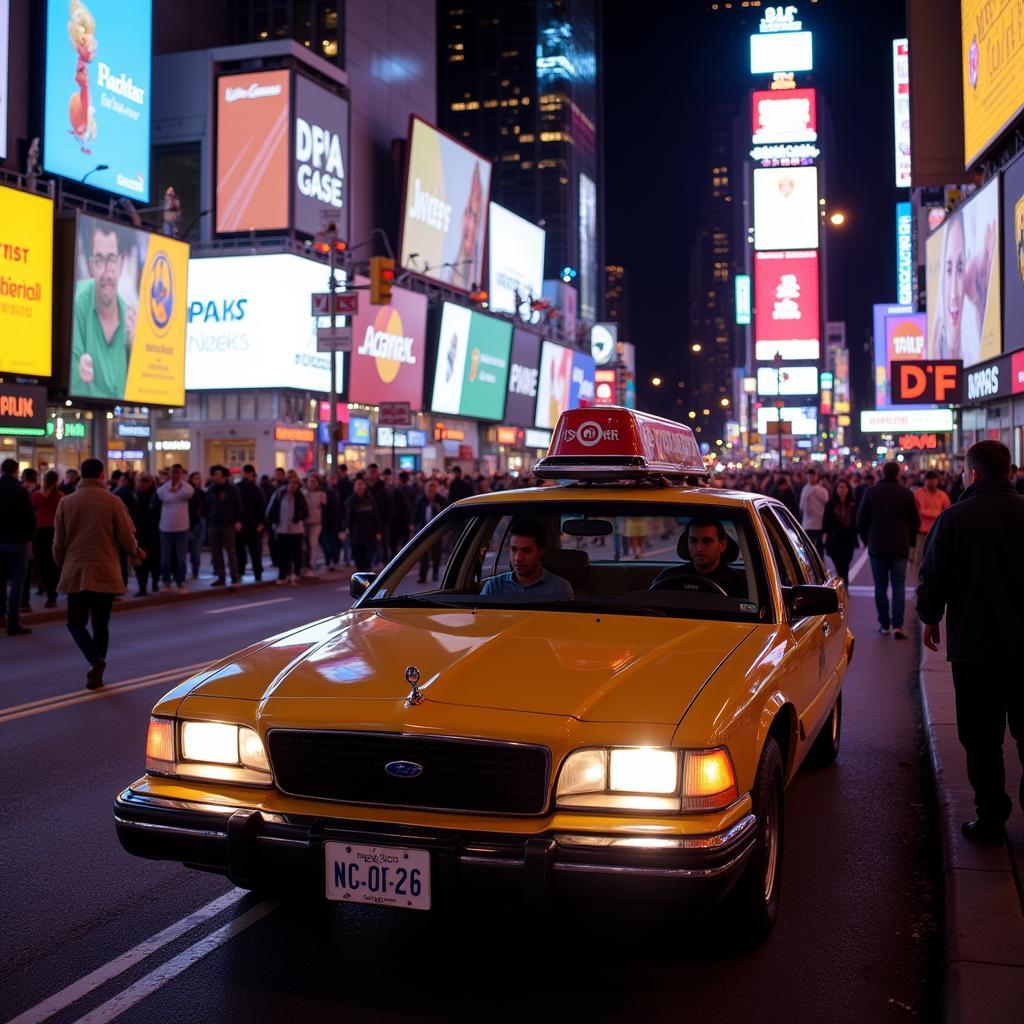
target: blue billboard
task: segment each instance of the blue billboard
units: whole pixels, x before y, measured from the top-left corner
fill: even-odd
[[[145,203],[150,199],[150,153],[152,20],[152,4],[147,0],[50,0],[47,9],[43,162],[45,171],[79,181],[87,176],[90,185]]]
[[[572,367],[570,385],[568,409],[593,406],[595,397],[595,361],[590,355],[574,350],[572,357]]]

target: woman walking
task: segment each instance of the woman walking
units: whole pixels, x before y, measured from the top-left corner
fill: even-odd
[[[302,544],[304,533],[304,523],[308,516],[308,509],[300,485],[300,481],[297,475],[288,478],[287,485],[276,490],[268,503],[265,520],[272,529],[275,538],[279,576],[275,582],[279,585],[289,584],[297,586],[302,558]]]
[[[302,575],[313,575],[319,567],[319,541],[322,527],[324,506],[327,500],[326,492],[322,488],[319,476],[315,473],[310,473],[306,482],[306,487],[303,492],[308,511],[308,517],[305,522],[305,539],[306,543],[305,562],[302,571]]]
[[[58,504],[65,495],[58,489],[59,475],[55,470],[49,470],[44,474],[42,488],[31,494],[32,507],[35,513],[36,525],[32,540],[33,555],[47,599],[45,603],[45,608],[54,608],[57,602],[57,588],[60,572],[52,553],[54,533],[54,521]]]
[[[365,478],[356,478],[353,492],[346,500],[342,516],[342,528],[338,537],[343,541],[348,537],[356,566],[358,571],[369,571],[372,566],[373,556],[376,544],[381,540],[381,522],[376,502],[370,493]]]
[[[846,480],[841,479],[836,484],[834,493],[826,505],[823,520],[824,547],[835,565],[836,571],[847,585],[849,585],[849,567],[858,542],[856,528],[856,506],[852,489]]]
[[[202,475],[199,471],[193,471],[188,478],[188,482],[194,491],[189,499],[189,523],[188,552],[192,579],[198,579],[200,570],[201,556],[201,548],[205,538],[205,494]]]

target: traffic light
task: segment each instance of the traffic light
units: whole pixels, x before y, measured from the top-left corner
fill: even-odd
[[[390,305],[392,289],[395,278],[395,260],[387,257],[377,256],[370,258],[370,305]]]

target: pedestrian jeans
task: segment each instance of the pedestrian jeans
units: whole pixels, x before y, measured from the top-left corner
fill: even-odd
[[[53,558],[52,550],[55,531],[53,527],[38,527],[35,532],[32,543],[33,555],[37,565],[41,583],[45,588],[48,600],[52,601],[56,600],[60,571]]]
[[[207,526],[207,536],[210,544],[214,575],[217,580],[225,581],[225,553],[227,557],[227,561],[232,583],[238,583],[239,577],[236,544],[236,531],[234,526],[219,527]]]
[[[68,594],[67,626],[69,631],[88,662],[92,664],[106,659],[109,640],[109,622],[115,594],[89,591]],[[88,629],[90,615],[92,620],[92,635]]]
[[[194,526],[190,528],[188,535],[188,551],[192,576],[198,578],[201,560],[201,550],[205,534],[205,519],[199,518]]]
[[[351,546],[353,558],[357,571],[371,571],[375,550],[375,544],[359,544],[353,542]]]
[[[1004,823],[1010,815],[1012,801],[1005,791],[1004,740],[1007,723],[1024,767],[1024,688],[1021,684],[1022,667],[1017,663],[952,662],[952,670],[955,693],[958,736],[966,754],[968,778],[974,790],[979,819]],[[1024,778],[1022,776],[1019,799],[1024,809]]]
[[[319,540],[322,527],[321,523],[312,523],[306,522],[305,527],[306,551],[305,549],[306,561],[305,563],[308,567],[316,569],[316,565],[319,561]]]
[[[907,558],[882,558],[869,556],[875,591],[875,601],[879,624],[884,629],[903,627],[905,604],[905,584],[907,564]],[[892,591],[892,601],[891,618],[888,593],[890,582]]]
[[[248,558],[252,565],[254,578],[259,581],[262,577],[262,534],[254,527],[244,528],[237,534],[235,543],[238,568],[240,577],[245,573]]]
[[[0,581],[7,586],[6,601],[7,630],[16,629],[20,624],[20,612],[21,596],[26,576],[29,546],[27,542],[0,542]],[[4,586],[0,585],[0,611],[3,611]]]
[[[291,575],[298,573],[301,565],[303,534],[278,533],[276,537],[279,578],[284,579]]]
[[[186,562],[188,550],[189,531],[160,531],[161,572],[162,584],[169,585],[173,576],[174,581],[178,586],[183,585],[186,577]]]
[[[804,528],[815,549],[823,560],[825,553],[822,539],[823,529],[816,529]]]

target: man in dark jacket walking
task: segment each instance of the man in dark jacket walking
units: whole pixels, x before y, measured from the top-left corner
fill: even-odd
[[[265,509],[268,502],[257,481],[255,468],[247,463],[242,469],[242,479],[237,486],[242,506],[241,529],[236,535],[236,553],[239,575],[243,575],[246,569],[247,554],[252,563],[254,579],[259,582],[262,578],[262,541],[265,528]]]
[[[26,635],[32,631],[20,624],[20,607],[28,560],[29,547],[36,524],[30,493],[17,479],[18,463],[9,457],[0,464],[0,581],[7,584],[7,589],[0,584],[0,620],[4,614],[4,600],[6,596],[6,631],[9,636]]]
[[[217,464],[211,468],[212,482],[206,492],[206,506],[207,536],[210,544],[215,578],[211,586],[225,586],[225,553],[227,557],[232,586],[239,582],[239,572],[235,542],[236,534],[242,530],[242,503],[237,489],[229,480],[226,468]]]
[[[986,440],[973,445],[966,453],[965,481],[968,485],[960,500],[939,515],[926,542],[917,591],[917,614],[925,625],[923,641],[930,650],[939,650],[943,613],[947,620],[946,652],[952,668],[959,739],[966,752],[968,776],[975,793],[977,818],[963,823],[962,832],[972,841],[1001,844],[1012,803],[1005,790],[1003,744],[1007,721],[1024,765],[1024,657],[1020,645],[1020,589],[1024,574],[1024,497],[1016,494],[1009,479],[1010,452],[1000,441]],[[1018,796],[1024,808],[1024,779]]]
[[[900,483],[900,465],[894,461],[884,465],[882,479],[865,492],[857,512],[856,529],[867,547],[874,582],[875,598],[880,634],[887,635],[891,633],[898,639],[907,639],[903,628],[905,605],[905,585],[907,561],[910,547],[916,540],[919,527],[919,515],[912,492]],[[891,617],[887,591],[890,583],[892,591]]]

